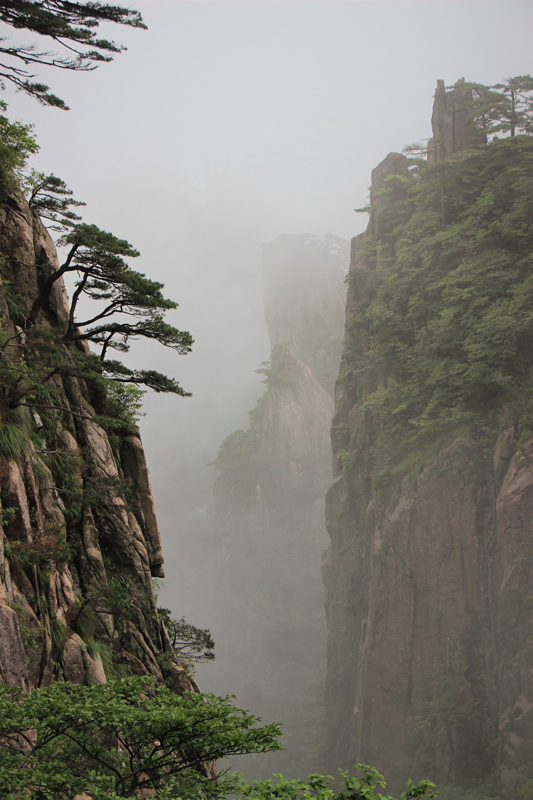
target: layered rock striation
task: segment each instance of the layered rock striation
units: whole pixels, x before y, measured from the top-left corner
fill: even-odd
[[[0,510],[2,525],[0,536],[0,682],[29,690],[60,680],[84,684],[123,674],[146,675],[161,681],[166,678],[178,691],[195,687],[175,658],[166,632],[158,617],[152,577],[163,577],[163,555],[146,462],[138,430],[130,426],[106,432],[96,415],[108,413],[102,390],[79,377],[51,375],[56,401],[27,404],[4,386],[0,406]],[[29,358],[21,325],[37,294],[38,285],[58,268],[57,254],[49,234],[21,196],[14,194],[0,208],[1,291],[0,296],[2,369],[23,371]],[[36,319],[45,341],[47,331],[67,331],[69,306],[62,279],[53,284],[50,301]],[[14,435],[18,444],[9,448]]]

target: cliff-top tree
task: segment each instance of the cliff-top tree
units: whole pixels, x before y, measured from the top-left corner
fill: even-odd
[[[120,383],[144,385],[156,390],[187,396],[176,380],[153,370],[132,370],[116,360],[106,360],[109,349],[127,353],[132,339],[153,339],[183,355],[190,352],[193,341],[191,335],[168,324],[164,319],[165,312],[177,308],[177,303],[164,297],[161,284],[132,269],[125,260],[140,255],[129,243],[95,226],[83,223],[73,209],[85,204],[72,199],[72,193],[60,178],[32,170],[28,177],[22,172],[28,156],[39,150],[29,126],[12,122],[0,115],[0,202],[6,203],[11,193],[17,192],[15,173],[32,209],[48,222],[50,229],[63,234],[57,243],[68,248],[65,262],[51,273],[42,264],[37,296],[26,306],[11,302],[11,319],[22,329],[18,335],[1,344],[0,353],[4,357],[18,352],[23,343],[22,338],[32,331],[25,350],[35,347],[39,355],[32,365],[32,353],[16,367],[12,362],[8,368],[11,380],[4,380],[4,395],[11,405],[36,401],[35,386],[46,383],[57,374],[68,374],[90,379],[109,378]],[[65,38],[100,49],[77,52],[77,58],[54,59],[52,65],[70,69],[92,69],[95,61],[110,60],[98,50],[119,52],[120,48],[104,40],[96,40],[90,28],[104,20],[144,27],[138,14],[118,7],[50,1],[29,3],[16,1],[11,3],[0,2],[0,18],[16,27],[26,28],[51,37],[62,43]],[[54,347],[49,335],[43,338],[39,329],[40,313],[49,311],[51,294],[56,282],[68,272],[77,276],[69,317],[68,328],[62,337],[64,344],[90,342],[98,348],[98,359],[90,358],[81,348],[69,349]],[[97,301],[97,308],[84,319],[76,320],[78,304],[83,297]],[[37,90],[34,84],[19,85],[42,101],[55,105],[45,87]],[[49,65],[42,53],[37,53],[34,60]],[[13,48],[4,48],[14,57]],[[0,102],[0,109],[5,110],[5,103]],[[60,337],[55,335],[55,346]]]
[[[123,258],[135,258],[140,255],[128,242],[102,230],[94,225],[76,224],[60,238],[59,244],[69,248],[64,264],[40,282],[40,290],[27,317],[19,320],[22,328],[29,330],[37,321],[39,312],[48,310],[52,289],[55,283],[67,273],[77,274],[76,287],[71,300],[68,328],[63,339],[68,343],[87,341],[99,347],[100,368],[104,375],[120,382],[146,385],[156,391],[171,392],[184,396],[188,396],[175,380],[152,370],[131,370],[117,361],[106,360],[108,349],[128,353],[130,341],[141,338],[155,340],[181,354],[190,352],[193,340],[189,332],[181,331],[165,322],[163,316],[166,311],[177,308],[177,303],[164,297],[162,291],[163,285],[132,269]],[[85,319],[77,320],[75,316],[81,296],[97,301],[97,309]],[[71,371],[71,367],[66,363],[57,372]]]
[[[54,47],[60,46],[65,54],[58,54],[46,49],[40,50],[32,43],[22,45],[14,44],[6,37],[0,37],[0,79],[8,81],[43,104],[68,109],[64,101],[50,92],[47,85],[33,80],[36,76],[32,67],[49,66],[67,70],[84,71],[95,69],[99,63],[112,60],[113,55],[124,50],[123,46],[104,38],[98,38],[96,30],[101,23],[109,22],[139,28],[146,28],[139,12],[122,7],[95,2],[82,3],[65,0],[0,0],[0,20],[16,29],[27,31],[52,40]]]
[[[529,75],[511,77],[502,83],[496,84],[491,87],[474,83],[465,83],[464,86],[472,91],[473,100],[472,111],[475,124],[487,134],[508,133],[513,137],[518,134],[533,134],[533,78]]]

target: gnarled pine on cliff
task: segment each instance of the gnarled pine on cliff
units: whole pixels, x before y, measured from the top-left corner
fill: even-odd
[[[2,398],[0,404],[1,579],[0,584],[0,679],[7,684],[31,689],[61,678],[78,683],[104,681],[107,676],[123,672],[169,679],[178,689],[195,686],[177,662],[163,625],[158,620],[152,577],[162,575],[163,554],[141,441],[133,420],[136,399],[120,388],[110,391],[101,380],[87,347],[68,340],[70,311],[61,277],[51,282],[46,304],[39,309],[33,325],[23,328],[42,284],[59,269],[54,244],[39,218],[17,191],[8,196],[0,208],[0,244],[2,256],[1,339]]]

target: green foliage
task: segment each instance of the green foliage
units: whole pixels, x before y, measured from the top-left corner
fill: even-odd
[[[0,457],[19,462],[28,445],[29,435],[25,419],[21,409],[11,409],[7,414],[5,423],[0,425]]]
[[[0,507],[0,525],[5,528],[11,522],[15,515],[17,511],[17,507]]]
[[[68,629],[64,622],[58,619],[51,619],[51,636],[52,644],[58,659],[61,658],[65,645],[68,639],[69,633]]]
[[[14,189],[16,184],[12,176],[12,172],[22,170],[29,156],[37,152],[39,148],[32,134],[33,126],[16,121],[11,121],[0,113],[0,202],[4,203],[7,192]],[[0,110],[6,110],[6,105],[0,101]]]
[[[125,621],[131,619],[133,607],[127,581],[121,576],[110,577],[106,584],[100,585],[96,591],[84,598],[82,602],[78,602],[75,608],[75,615],[71,625],[84,641],[93,643],[98,640],[98,635],[106,632],[99,619],[99,613],[112,614],[116,630],[121,632]]]
[[[346,422],[341,422],[332,426],[331,433],[334,451],[338,454],[341,449],[348,449],[345,447],[349,444],[350,438],[350,425]]]
[[[182,354],[190,352],[193,341],[191,335],[168,324],[163,318],[165,312],[177,307],[176,303],[165,298],[161,292],[163,285],[130,268],[124,259],[136,257],[140,254],[127,242],[92,225],[75,224],[59,239],[59,244],[69,248],[65,262],[41,283],[39,293],[24,321],[26,331],[33,329],[42,310],[48,307],[54,284],[67,273],[76,273],[78,278],[72,298],[68,332],[62,337],[56,336],[55,348],[49,348],[49,357],[55,354],[56,364],[48,379],[54,374],[70,374],[98,381],[104,379],[130,384],[145,385],[155,390],[188,396],[177,381],[153,370],[137,370],[128,368],[116,360],[106,360],[106,354],[110,348],[124,353],[129,351],[131,341],[141,338],[154,340]],[[75,315],[78,301],[82,295],[97,301],[99,310],[88,320],[76,320]],[[76,343],[84,341],[101,346],[99,358],[76,347]],[[41,330],[41,337],[54,335]],[[129,317],[134,317],[136,321],[130,322]],[[36,334],[32,341],[37,345]]]
[[[470,711],[465,705],[464,700],[461,695],[466,683],[465,673],[467,672],[468,666],[463,648],[459,646],[453,647],[449,646],[444,663],[439,664],[436,670],[432,686],[432,698],[426,705],[428,717],[438,726],[451,730],[468,718]]]
[[[473,83],[463,83],[464,87],[472,92],[473,100],[472,115],[476,126],[482,129],[485,134],[494,134],[500,132],[509,133],[512,137],[518,133],[533,134],[533,78],[528,75],[509,78],[505,82],[489,87]]]
[[[106,360],[102,362],[102,373],[108,380],[112,380],[120,383],[132,384],[136,386],[145,386],[156,392],[170,392],[185,397],[191,396],[191,393],[185,391],[174,378],[170,378],[154,370],[137,370],[128,368],[119,362]]]
[[[252,800],[301,800],[394,800],[391,796],[384,796],[379,790],[386,787],[385,781],[375,768],[362,764],[356,764],[355,768],[361,775],[351,776],[345,770],[339,770],[344,784],[342,791],[338,794],[331,788],[332,776],[314,774],[303,780],[299,779],[290,781],[284,779],[282,775],[275,775],[275,780],[252,781],[249,786],[242,781],[237,784],[235,792],[237,800],[248,798]],[[435,798],[434,784],[426,780],[414,785],[409,779],[406,790],[401,794],[401,800],[414,800],[414,798]]]
[[[128,677],[127,669],[124,665],[118,664],[115,661],[112,650],[108,643],[101,640],[88,637],[85,640],[89,654],[93,658],[99,655],[106,677],[108,681],[122,679]]]
[[[98,622],[98,616],[93,603],[86,600],[82,602],[78,602],[74,610],[75,616],[72,622],[73,627],[82,639],[86,641],[93,640],[94,635]]]
[[[10,281],[3,277],[2,282],[2,287],[4,298],[8,311],[11,320],[16,322],[23,319],[28,314],[28,300],[22,293],[13,291]]]
[[[73,191],[68,188],[63,180],[51,174],[47,175],[32,169],[29,175],[22,176],[21,183],[22,190],[28,200],[28,204],[32,210],[36,211],[41,219],[47,219],[51,224],[50,229],[57,232],[64,232],[80,221],[81,217],[71,210],[71,207],[80,207],[86,204],[72,198]]]
[[[30,787],[35,796],[66,800],[85,791],[95,800],[138,796],[141,789],[156,788],[159,797],[170,798],[181,797],[188,783],[209,785],[209,781],[197,771],[202,762],[230,755],[278,749],[279,725],[257,727],[257,718],[232,706],[228,698],[196,694],[175,695],[165,687],[155,687],[149,678],[131,678],[87,687],[58,683],[34,691],[29,695],[11,687],[0,687],[0,784],[4,800],[19,800]]]
[[[357,460],[357,451],[345,448],[339,450],[336,454],[341,464],[343,469],[351,469],[355,464]]]
[[[444,162],[414,171],[401,197],[386,209],[386,234],[381,244],[379,270],[369,249],[367,298],[357,303],[349,325],[352,335],[348,345],[349,367],[344,377],[348,390],[360,397],[364,379],[369,375],[382,386],[366,397],[364,408],[378,420],[380,431],[374,451],[376,462],[374,480],[382,483],[408,454],[461,424],[469,425],[480,444],[492,435],[491,411],[519,395],[533,377],[532,255],[533,251],[533,138],[517,136],[474,149],[463,151]]]
[[[139,12],[98,2],[81,3],[68,0],[47,0],[37,3],[20,0],[0,4],[0,20],[18,30],[27,30],[39,36],[48,37],[65,49],[65,55],[59,55],[48,50],[40,51],[32,44],[21,46],[9,42],[6,46],[2,44],[6,38],[0,39],[0,53],[2,57],[0,68],[0,84],[2,79],[9,81],[18,89],[37,99],[42,104],[68,109],[63,101],[51,93],[47,85],[31,80],[35,74],[24,68],[31,65],[32,70],[38,65],[48,66],[77,71],[93,70],[99,63],[112,60],[113,55],[126,48],[106,39],[99,39],[95,30],[101,23],[109,22],[139,28],[146,28]]]
[[[194,664],[214,660],[215,656],[213,651],[215,644],[209,630],[197,628],[186,621],[184,617],[177,619],[171,617],[171,610],[164,608],[158,608],[158,614],[167,631],[174,651],[180,662],[185,664],[190,670]]]
[[[38,563],[39,559],[37,551],[29,545],[21,541],[17,541],[10,544],[4,545],[4,555],[10,560],[12,564],[18,564],[24,569],[30,567],[34,564]]]
[[[110,381],[107,388],[107,411],[109,416],[130,425],[132,429],[138,424],[140,417],[144,415],[142,411],[142,399],[145,392],[137,386],[113,382]]]
[[[262,362],[259,369],[255,370],[256,374],[261,374],[265,376],[263,382],[269,388],[281,388],[285,386],[291,386],[294,382],[294,375],[290,369],[290,366],[283,356],[279,357],[272,363],[269,361]]]

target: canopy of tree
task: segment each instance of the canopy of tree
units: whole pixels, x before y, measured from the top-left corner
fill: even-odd
[[[0,787],[3,800],[26,797],[29,788],[34,798],[69,799],[85,791],[95,800],[107,800],[118,797],[138,797],[140,790],[156,787],[160,798],[183,797],[185,786],[206,783],[203,765],[207,761],[233,755],[279,749],[279,725],[257,727],[258,719],[244,711],[235,708],[227,698],[196,694],[176,695],[165,687],[155,687],[147,678],[130,678],[89,687],[58,683],[25,695],[21,690],[0,686]]]
[[[472,91],[473,99],[473,117],[476,125],[487,134],[495,134],[501,132],[508,133],[512,136],[522,133],[533,134],[533,78],[528,75],[514,77],[490,87],[474,83],[465,83],[464,86]]]

